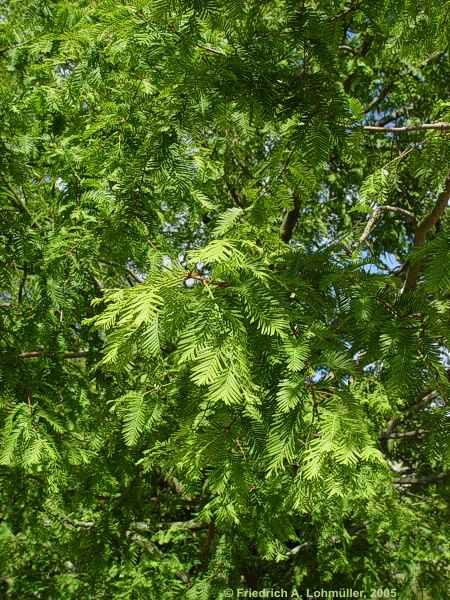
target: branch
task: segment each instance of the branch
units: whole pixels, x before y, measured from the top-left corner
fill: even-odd
[[[298,545],[291,549],[287,551],[286,556],[288,558],[292,557],[298,554],[303,549],[312,545],[310,542],[305,542],[299,545]]]
[[[192,531],[197,530],[204,529],[208,527],[208,523],[196,521],[197,520],[193,519],[188,521],[180,521],[168,523],[164,531]],[[152,525],[148,524],[144,522],[132,522],[129,526],[130,529],[138,531],[149,531],[154,532],[156,528]]]
[[[183,485],[175,476],[165,475],[164,478],[165,481],[172,490],[177,494],[181,496],[188,501],[192,501],[193,497],[191,495],[187,494]]]
[[[187,272],[183,282],[185,282],[191,279],[195,281],[199,281],[204,285],[214,285],[219,288],[223,288],[230,287],[231,283],[224,281],[220,281],[214,280],[209,277],[196,272]]]
[[[345,17],[349,14],[358,10],[361,8],[362,4],[357,2],[352,2],[349,6],[337,14],[330,18],[331,23],[332,22],[338,20]]]
[[[381,215],[381,211],[380,207],[376,207],[373,212],[372,215],[368,221],[364,230],[359,240],[359,246],[365,243],[376,224]]]
[[[407,210],[400,207],[392,206],[388,205],[384,205],[380,207],[381,210],[398,213],[408,219],[415,224],[417,224],[416,216],[411,212]]]
[[[12,201],[14,205],[19,211],[23,213],[31,219],[33,218],[29,211],[24,201],[5,177],[1,175],[1,178],[5,185],[9,193],[7,194]]]
[[[244,203],[241,195],[231,184],[228,179],[228,177],[224,176],[224,180],[227,188],[231,196],[236,203],[239,207],[244,208],[245,204]]]
[[[366,108],[365,113],[371,112],[388,96],[395,84],[396,79],[398,82],[407,76],[411,76],[415,77],[415,73],[408,65],[406,68],[397,72],[392,74],[392,79],[384,83],[379,95],[372,99]],[[446,52],[436,52],[417,65],[417,68],[422,69],[440,58]]]
[[[86,529],[90,529],[94,527],[96,525],[94,521],[84,521],[74,520],[67,517],[66,517],[63,522],[66,525],[68,525],[72,527]]]
[[[372,133],[379,133],[383,134],[390,133],[397,133],[395,134],[414,132],[424,130],[438,130],[443,131],[450,130],[450,123],[446,122],[438,122],[434,123],[426,123],[415,125],[396,127],[365,126],[362,127],[363,130]]]
[[[411,221],[415,224],[417,223],[415,215],[409,211],[399,207],[387,205],[383,205],[375,208],[371,217],[367,223],[363,233],[360,238],[359,243],[361,245],[366,241],[377,222],[383,211],[394,212],[399,214],[405,217]]]
[[[390,84],[385,86],[380,92],[380,94],[372,99],[372,100],[367,106],[365,113],[371,112],[373,110],[384,100],[391,90],[392,84],[391,82]]]
[[[339,50],[343,50],[348,52],[352,54],[357,54],[357,53],[356,49],[350,46],[345,44],[342,44],[338,46],[338,47]]]
[[[133,271],[133,270],[126,266],[113,262],[104,260],[100,260],[99,262],[106,265],[114,267],[118,267],[120,269],[124,269],[126,273],[126,277],[128,275],[133,281],[137,283],[141,283],[143,282]]]
[[[450,470],[440,473],[432,474],[422,478],[418,477],[410,477],[395,479],[394,483],[398,485],[425,485],[429,483],[445,479],[450,476]]]
[[[374,126],[383,127],[392,122],[404,116],[409,111],[413,109],[413,105],[407,105],[391,114],[386,114],[383,118],[379,119]]]
[[[227,56],[227,55],[224,51],[218,50],[210,46],[204,46],[200,44],[195,44],[196,49],[197,48],[216,55],[223,56]]]
[[[137,533],[133,533],[131,530],[126,531],[126,536],[133,542],[145,549],[147,552],[156,554],[162,556],[163,553],[152,541]]]
[[[416,403],[408,409],[404,415],[396,416],[392,417],[389,422],[386,430],[380,433],[379,438],[381,440],[385,440],[396,436],[393,436],[393,433],[400,421],[402,416],[407,416],[419,411],[424,408],[439,395],[433,390],[429,392],[429,389],[424,392],[423,391]]]
[[[1,47],[0,50],[0,55],[4,54],[9,51],[19,47],[21,47],[28,44],[33,43],[42,38],[44,36],[37,36],[37,37],[30,40],[26,40],[19,42],[13,43],[7,46]]]
[[[286,211],[283,221],[280,228],[280,235],[281,239],[285,242],[289,242],[292,237],[295,228],[298,222],[299,217],[300,213],[300,205],[298,192],[294,192],[293,197],[293,208]]]
[[[379,439],[383,439],[404,438],[422,436],[420,435],[425,435],[427,432],[424,430],[419,430],[400,432],[391,432],[387,431],[380,434]]]
[[[447,208],[450,197],[450,172],[446,179],[443,192],[439,196],[436,204],[431,212],[420,222],[415,231],[414,244],[414,249],[422,247],[425,243],[427,234],[437,223]],[[417,279],[421,269],[421,265],[420,261],[416,261],[415,263],[409,266],[402,292],[414,290],[417,285]]]
[[[23,352],[18,354],[17,357],[23,359],[28,359],[44,357],[53,357],[58,356],[58,353],[53,352],[39,351],[33,351],[29,352]],[[87,357],[90,353],[87,351],[80,351],[76,352],[67,352],[61,355],[65,359],[81,359]]]
[[[23,293],[28,273],[27,272],[27,265],[24,266],[22,277],[19,286],[17,303],[19,306],[22,302],[23,297]]]

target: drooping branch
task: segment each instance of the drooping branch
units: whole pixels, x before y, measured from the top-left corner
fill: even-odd
[[[289,210],[287,210],[283,219],[280,229],[280,236],[283,242],[289,242],[292,237],[295,228],[298,222],[300,211],[300,204],[298,192],[294,192],[293,197],[293,207]]]
[[[151,554],[155,554],[159,556],[164,555],[160,548],[157,547],[152,541],[141,535],[130,530],[126,530],[126,537],[128,538],[137,545],[143,548]]]
[[[22,303],[24,288],[25,290],[25,285],[28,273],[27,272],[27,265],[24,266],[24,267],[22,276],[19,287],[18,294],[17,304],[21,304]]]
[[[418,249],[425,244],[427,234],[438,222],[444,213],[448,205],[450,198],[450,171],[447,176],[443,190],[439,196],[437,201],[432,211],[420,222],[415,231],[414,240],[414,249]],[[420,261],[416,261],[409,266],[402,292],[416,289],[417,279],[422,267]]]

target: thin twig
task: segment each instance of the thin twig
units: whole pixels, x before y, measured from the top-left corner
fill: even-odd
[[[218,50],[209,46],[204,46],[199,44],[195,44],[195,48],[196,46],[197,48],[213,54],[223,56],[227,56],[225,52],[221,51]]]

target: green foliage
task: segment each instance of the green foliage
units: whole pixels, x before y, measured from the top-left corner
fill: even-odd
[[[449,470],[450,232],[447,212],[450,154],[448,128],[422,129],[420,123],[449,122],[449,3],[435,0],[292,1],[178,0],[74,1],[12,0],[0,5],[0,598],[21,600],[223,598],[227,589],[281,589],[305,595],[306,590],[395,590],[397,598],[446,599],[449,586]],[[392,126],[417,129],[390,132]],[[367,126],[387,127],[379,134]]]

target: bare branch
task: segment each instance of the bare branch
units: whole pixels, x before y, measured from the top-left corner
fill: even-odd
[[[380,91],[379,95],[373,98],[373,99],[368,105],[365,111],[365,113],[371,112],[373,110],[384,100],[389,93],[391,89],[392,85],[392,83],[388,85],[387,85]]]
[[[366,225],[366,226],[359,240],[359,245],[364,244],[368,238],[372,230],[375,226],[381,215],[381,211],[380,207],[374,208],[374,210]]]
[[[302,550],[312,545],[310,542],[305,542],[299,545],[298,545],[291,549],[287,551],[286,555],[289,559],[290,558],[296,555]]]
[[[411,212],[407,210],[400,207],[392,206],[388,205],[384,205],[380,207],[380,209],[385,211],[394,212],[400,214],[411,221],[416,225],[417,221],[415,215]]]
[[[223,56],[227,56],[225,52],[221,50],[218,50],[212,47],[208,46],[200,45],[201,44],[196,44],[195,47],[197,47],[197,48],[213,54]]]
[[[192,531],[197,530],[204,529],[208,527],[208,523],[196,521],[195,518],[187,521],[182,521],[172,522],[167,524],[167,531]],[[154,526],[144,522],[132,522],[129,526],[130,529],[143,532],[144,531],[149,531],[154,532]]]
[[[437,122],[435,123],[426,123],[415,125],[396,127],[365,126],[362,127],[363,130],[371,133],[375,133],[388,134],[393,133],[397,134],[413,132],[424,130],[434,130],[445,131],[450,130],[450,123],[444,122]]]
[[[24,266],[24,267],[22,276],[19,287],[18,294],[17,304],[21,304],[22,303],[24,288],[25,290],[25,285],[28,273],[27,272],[27,265]]]
[[[17,357],[23,359],[28,359],[44,357],[57,357],[58,353],[53,352],[39,351],[32,351],[30,352],[23,352],[18,354]],[[80,351],[76,352],[67,352],[61,355],[63,359],[82,359],[87,357],[89,353],[88,351]]]
[[[144,281],[138,277],[128,266],[121,265],[120,263],[111,262],[111,261],[100,260],[99,262],[106,265],[119,268],[120,269],[124,269],[127,279],[130,278],[133,282],[137,283],[141,283]]]
[[[375,226],[381,215],[382,211],[397,213],[405,217],[411,221],[416,225],[416,218],[414,214],[409,211],[399,207],[387,205],[383,205],[375,208],[372,215],[367,223],[363,233],[359,240],[359,245],[365,243],[370,234],[372,230]]]

